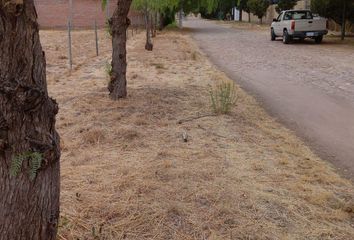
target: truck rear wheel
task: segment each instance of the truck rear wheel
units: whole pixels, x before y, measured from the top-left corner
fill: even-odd
[[[274,30],[275,29],[271,29],[271,41],[275,41],[276,40],[276,36]]]
[[[315,38],[315,43],[320,44],[322,42],[323,38],[323,36],[319,36]]]
[[[285,44],[289,44],[291,40],[291,37],[289,35],[287,30],[285,29],[283,32],[283,43]]]

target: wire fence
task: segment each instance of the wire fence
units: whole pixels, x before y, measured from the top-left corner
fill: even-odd
[[[117,0],[107,0],[107,7],[102,10],[101,0],[92,1],[82,0],[35,0],[38,17],[38,21],[41,29],[56,29],[67,30],[68,62],[69,69],[72,71],[73,67],[72,34],[72,30],[79,30],[83,29],[88,30],[92,30],[95,41],[93,48],[95,48],[96,56],[100,55],[99,46],[99,38],[98,29],[106,28],[108,23],[108,19],[112,16],[116,6]],[[144,16],[138,12],[131,11],[129,17],[131,24],[127,32],[127,36],[128,38],[132,37],[145,25]]]

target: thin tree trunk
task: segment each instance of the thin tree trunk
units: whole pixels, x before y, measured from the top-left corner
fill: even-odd
[[[55,117],[58,111],[58,104],[48,96],[46,80],[46,67],[45,56],[40,43],[36,12],[33,0],[13,0],[9,1],[0,1],[0,148],[0,240],[52,240],[56,238],[59,215],[60,171],[59,161],[60,157],[60,140],[55,128]],[[24,157],[23,161],[14,161],[15,157],[37,154],[42,159],[33,175],[29,174],[29,170],[34,168],[34,161],[29,157]],[[14,166],[14,162],[18,163],[20,167],[18,174],[10,175],[10,168]]]
[[[248,21],[250,24],[251,20],[251,15],[249,11],[248,13]]]
[[[149,51],[152,51],[153,49],[153,45],[151,40],[150,27],[149,13],[146,7],[145,9],[145,19],[146,35],[146,40],[145,49]]]
[[[179,23],[178,24],[179,28],[183,28],[183,8],[181,7],[178,15],[179,17]]]
[[[127,30],[130,24],[130,21],[127,16],[129,12],[132,0],[118,0],[117,5],[112,17],[109,22],[112,30],[112,45],[113,49],[112,58],[112,70],[110,82],[108,88],[110,92],[110,97],[114,100],[121,98],[125,98],[127,95],[127,85],[126,76],[127,66],[126,55],[127,53],[126,48],[127,34]]]
[[[164,20],[164,15],[160,13],[159,16],[159,30],[162,31],[164,27],[164,23],[165,19]]]
[[[154,34],[156,38],[157,33],[158,19],[158,12],[155,12],[154,21]]]
[[[155,14],[151,13],[150,17],[151,21],[150,19],[150,26],[153,39],[155,36],[156,38],[156,29],[155,25],[156,21],[154,17],[154,15]]]
[[[343,7],[342,18],[341,33],[341,40],[344,40],[345,39],[346,31],[346,2],[347,1],[343,0]]]
[[[239,17],[239,21],[242,22],[243,20],[243,10],[241,7],[239,11],[240,12]]]

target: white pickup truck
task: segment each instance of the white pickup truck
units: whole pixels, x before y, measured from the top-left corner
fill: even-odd
[[[308,38],[314,39],[316,43],[321,43],[324,35],[328,34],[327,27],[327,20],[323,18],[318,17],[314,17],[311,11],[305,10],[290,10],[281,12],[277,19],[273,19],[273,23],[271,25],[271,40],[274,41],[278,37],[283,37],[283,43],[286,44],[290,43],[292,39],[297,38],[301,40]]]

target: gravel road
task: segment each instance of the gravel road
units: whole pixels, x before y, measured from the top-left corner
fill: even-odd
[[[222,25],[209,21],[190,19],[183,24],[191,30],[191,34],[201,48],[217,66],[224,71],[247,91],[255,96],[268,111],[301,137],[323,158],[331,162],[341,173],[350,178],[354,179],[354,48],[324,41],[320,46],[309,40],[302,43],[298,42],[285,46],[281,41],[271,42],[268,32],[261,30],[255,31],[233,28],[226,24]]]

